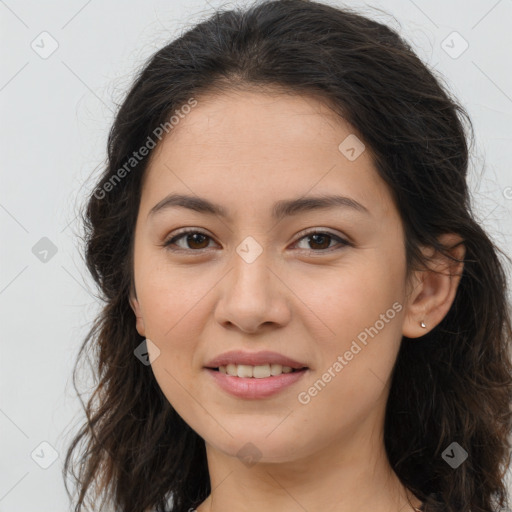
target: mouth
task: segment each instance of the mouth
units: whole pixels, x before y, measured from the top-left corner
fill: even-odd
[[[224,374],[232,377],[245,378],[260,379],[264,378],[277,377],[284,374],[304,372],[309,367],[291,368],[293,367],[276,364],[267,364],[254,366],[239,364],[230,364],[217,367],[206,367],[206,369]]]
[[[305,376],[309,371],[309,367],[294,368],[288,367],[274,368],[270,369],[271,365],[264,365],[254,366],[230,364],[226,366],[204,368],[216,384],[225,392],[239,399],[262,399],[269,398],[292,386],[305,378]]]
[[[256,352],[250,352],[242,350],[233,350],[219,355],[205,364],[205,368],[232,376],[263,378],[295,371],[300,371],[307,367],[304,360],[301,362],[283,354],[268,350]]]

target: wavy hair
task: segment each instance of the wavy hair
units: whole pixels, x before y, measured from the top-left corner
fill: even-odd
[[[184,512],[202,502],[211,492],[204,440],[181,419],[161,391],[150,368],[134,357],[134,351],[144,340],[135,329],[135,317],[128,301],[133,284],[133,240],[143,177],[150,155],[127,167],[135,151],[145,145],[177,109],[205,93],[258,88],[264,91],[276,87],[289,94],[313,95],[323,100],[357,131],[372,155],[377,172],[388,185],[404,224],[407,271],[426,267],[420,246],[431,246],[454,259],[436,238],[443,233],[458,233],[465,243],[464,269],[452,307],[441,322],[423,337],[401,345],[393,371],[385,419],[384,440],[390,464],[402,483],[422,501],[426,512],[492,512],[509,505],[504,477],[510,465],[512,418],[511,316],[507,301],[507,277],[501,255],[508,259],[479,224],[472,211],[467,181],[468,158],[474,131],[467,112],[396,31],[353,10],[305,0],[260,1],[244,9],[220,10],[191,28],[152,55],[138,73],[118,111],[108,137],[108,157],[102,173],[81,214],[86,265],[98,287],[101,310],[81,346],[73,372],[73,384],[77,392],[76,375],[83,357],[92,351],[95,388],[84,407],[86,419],[68,447],[63,474],[71,474],[76,488],[75,511],[110,500],[117,511],[138,512],[149,510]],[[443,451],[455,441],[470,454],[456,470],[443,460]]]

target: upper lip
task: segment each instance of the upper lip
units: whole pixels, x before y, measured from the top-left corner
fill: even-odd
[[[238,350],[226,352],[216,357],[207,363],[204,367],[211,368],[216,368],[230,364],[242,364],[254,366],[268,364],[279,364],[296,369],[306,368],[306,365],[281,354],[271,351],[249,352]]]

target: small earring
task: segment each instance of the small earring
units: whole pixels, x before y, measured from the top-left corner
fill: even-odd
[[[421,321],[420,324],[420,325],[422,328],[426,328],[427,327],[425,323],[423,322],[425,321]]]

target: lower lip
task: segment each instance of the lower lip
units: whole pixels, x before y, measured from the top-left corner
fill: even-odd
[[[227,375],[219,371],[206,368],[207,372],[211,375],[222,389],[234,396],[247,399],[255,399],[268,397],[277,393],[298,381],[308,371],[307,369],[269,377],[261,378],[244,378]]]

